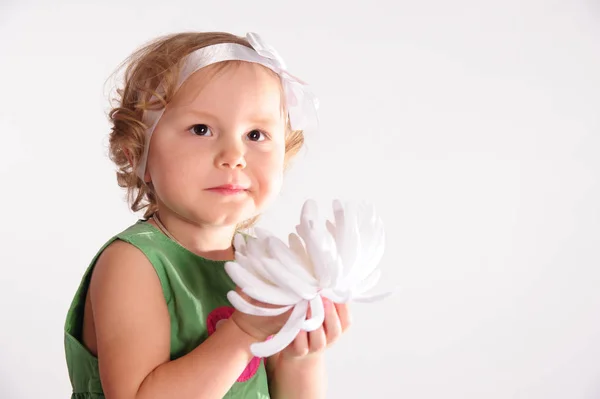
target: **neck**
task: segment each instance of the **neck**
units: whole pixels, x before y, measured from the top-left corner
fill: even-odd
[[[158,216],[159,221],[173,238],[181,245],[190,251],[198,255],[208,259],[218,261],[231,260],[235,257],[232,244],[232,239],[235,232],[235,226],[215,226],[193,222],[178,215],[162,207],[159,207]],[[150,223],[156,225],[155,221],[150,219]]]

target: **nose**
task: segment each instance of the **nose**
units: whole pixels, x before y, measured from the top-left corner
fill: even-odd
[[[224,141],[215,160],[216,166],[217,168],[232,169],[244,169],[246,166],[245,154],[244,145],[236,140],[224,140]]]

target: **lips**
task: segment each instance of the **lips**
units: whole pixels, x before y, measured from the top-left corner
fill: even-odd
[[[243,185],[231,184],[225,184],[227,185],[223,185],[215,187],[209,188],[209,190],[218,189],[234,190],[238,190],[243,191],[241,190],[246,190],[246,187],[242,186]]]
[[[214,187],[207,189],[209,191],[221,194],[228,195],[233,195],[243,193],[247,191],[247,189],[245,186],[234,184],[225,184],[227,185],[223,185]]]

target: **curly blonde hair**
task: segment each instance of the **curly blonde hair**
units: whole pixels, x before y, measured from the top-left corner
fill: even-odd
[[[247,40],[229,33],[219,32],[184,32],[159,37],[139,48],[120,65],[115,74],[125,67],[122,86],[116,90],[117,96],[112,100],[114,105],[109,112],[109,118],[111,125],[111,132],[109,136],[109,157],[117,166],[117,180],[120,187],[126,188],[128,202],[132,211],[137,212],[145,209],[143,218],[149,218],[157,209],[157,201],[151,186],[135,173],[144,152],[147,126],[141,121],[145,110],[158,110],[164,108],[174,98],[179,72],[184,58],[193,51],[211,45],[223,43],[235,43],[251,47]],[[288,119],[285,146],[285,167],[289,166],[289,161],[299,152],[305,142],[302,130],[291,131]],[[252,226],[257,219],[257,216],[238,227],[244,228]],[[224,61],[222,65],[241,61]]]

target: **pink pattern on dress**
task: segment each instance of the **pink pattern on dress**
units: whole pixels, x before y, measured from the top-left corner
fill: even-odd
[[[227,319],[234,313],[235,309],[231,307],[226,306],[222,306],[215,309],[208,315],[207,320],[207,330],[209,336],[213,334],[216,330],[221,322]],[[257,372],[261,362],[262,358],[253,357],[245,369],[239,377],[238,376],[237,382],[243,382],[247,381],[253,377]]]

